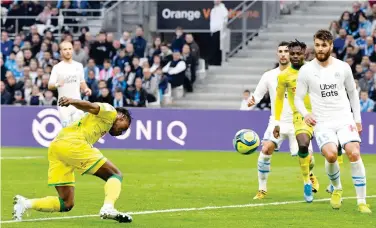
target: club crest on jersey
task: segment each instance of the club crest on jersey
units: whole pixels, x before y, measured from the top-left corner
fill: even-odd
[[[338,72],[335,73],[335,78],[338,78],[336,79],[340,78],[340,73]]]

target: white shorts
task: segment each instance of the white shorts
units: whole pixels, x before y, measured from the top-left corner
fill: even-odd
[[[78,109],[71,105],[67,107],[62,107],[58,106],[58,110],[60,115],[60,120],[63,128],[76,121],[81,118],[84,114],[84,112],[83,111]]]
[[[322,123],[318,123],[315,127],[315,134],[317,143],[321,152],[323,146],[329,143],[333,143],[338,146],[339,142],[343,149],[347,143],[352,142],[361,142],[361,139],[359,135],[357,130],[356,125],[353,119],[341,120]]]
[[[283,123],[280,124],[280,137],[277,139],[274,137],[273,132],[275,126],[273,123],[269,123],[269,124],[264,134],[263,141],[271,141],[275,144],[276,148],[275,150],[278,151],[280,148],[284,140],[288,139],[289,141],[290,152],[292,156],[296,156],[298,152],[299,148],[296,139],[295,134],[294,127],[292,123],[289,124]]]

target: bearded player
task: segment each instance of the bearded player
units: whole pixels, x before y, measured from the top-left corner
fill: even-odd
[[[359,96],[355,84],[351,68],[348,64],[330,56],[333,49],[333,37],[330,31],[324,30],[319,30],[314,36],[314,45],[316,58],[302,67],[299,73],[297,89],[295,100],[296,107],[303,116],[306,124],[310,126],[314,126],[318,145],[326,160],[325,165],[326,171],[334,190],[331,197],[330,203],[333,209],[340,209],[342,202],[342,187],[340,177],[340,171],[337,156],[338,140],[344,149],[351,163],[351,173],[356,192],[357,198],[358,210],[362,213],[372,213],[369,207],[366,203],[366,174],[364,165],[360,155],[360,144],[361,140],[359,135],[362,130]],[[303,102],[308,92],[312,105],[312,110],[308,110]]]
[[[122,174],[120,170],[106,158],[102,154],[98,149],[93,146],[101,137],[107,133],[113,136],[118,136],[127,131],[131,123],[131,117],[129,111],[121,107],[115,109],[113,106],[103,103],[91,103],[87,101],[62,97],[59,101],[59,106],[64,107],[72,106],[87,113],[84,117],[62,129],[58,135],[51,143],[48,152],[49,167],[48,174],[48,185],[56,188],[58,196],[48,196],[43,198],[29,199],[19,195],[14,197],[14,204],[13,219],[21,221],[24,213],[29,209],[45,212],[67,212],[73,209],[74,203],[75,179],[74,170],[78,170],[82,175],[89,174],[99,177],[106,182],[104,187],[105,193],[104,203],[99,214],[102,219],[111,219],[120,222],[132,222],[132,217],[124,213],[119,212],[115,209],[114,205],[121,192]]]
[[[296,80],[298,76],[299,69],[304,65],[304,61],[306,46],[307,45],[297,40],[290,43],[288,47],[291,65],[278,76],[278,80],[275,105],[275,127],[273,132],[274,138],[279,138],[281,134],[281,114],[283,109],[285,93],[287,90],[287,96],[290,107],[293,113],[293,122],[296,138],[298,145],[298,151],[299,161],[304,183],[304,200],[309,203],[313,201],[313,193],[312,182],[310,179],[310,169],[309,169],[311,157],[312,157],[309,152],[309,147],[311,139],[313,135],[313,128],[305,123],[302,116],[297,110],[294,104],[294,99],[296,88]],[[309,111],[311,107],[308,95],[305,98],[304,103]]]
[[[77,62],[72,59],[73,47],[70,42],[65,41],[60,44],[60,53],[63,60],[53,67],[49,81],[48,86],[49,90],[58,90],[58,97],[59,99],[64,96],[72,98],[81,100],[81,92],[80,90],[84,91],[86,96],[90,96],[91,92],[86,83],[84,77],[84,72],[82,63]],[[82,111],[77,109],[73,106],[66,107],[58,107],[58,109],[62,126],[65,127],[82,117],[83,113]]]
[[[271,114],[268,126],[264,134],[262,148],[258,160],[258,175],[259,189],[254,199],[263,199],[267,194],[267,181],[271,165],[271,158],[274,151],[279,149],[284,140],[288,139],[291,155],[296,156],[298,152],[298,145],[295,137],[292,119],[292,112],[289,106],[287,104],[282,112],[280,124],[281,128],[281,135],[277,140],[273,135],[273,130],[275,125],[274,120],[275,111],[274,106],[278,75],[287,68],[290,66],[288,42],[282,42],[278,45],[277,54],[279,61],[279,66],[272,70],[265,72],[257,86],[255,91],[247,103],[249,107],[259,103],[266,93],[268,92],[271,98],[272,108]],[[316,177],[313,174],[310,176],[312,183],[315,183],[315,192],[320,187]],[[314,161],[312,156],[310,168],[314,167]],[[287,98],[283,101],[287,103]]]

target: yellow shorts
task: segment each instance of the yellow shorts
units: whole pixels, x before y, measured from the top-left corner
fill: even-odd
[[[70,141],[64,140],[59,140],[57,141],[53,141],[50,145],[48,152],[49,167],[48,174],[48,186],[74,186],[75,180],[74,172],[76,169],[83,175],[88,173],[93,175],[107,160],[97,148],[94,148],[86,142],[81,140]]]
[[[300,133],[304,133],[308,134],[312,139],[313,133],[313,127],[308,126],[305,122],[304,119],[304,117],[299,113],[294,113],[293,116],[293,123],[295,130],[295,135],[302,134]]]

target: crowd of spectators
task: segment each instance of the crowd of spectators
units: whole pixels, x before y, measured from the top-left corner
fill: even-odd
[[[356,84],[360,97],[361,112],[376,112],[376,1],[364,1],[360,2],[354,2],[352,5],[352,11],[344,11],[338,21],[331,21],[329,28],[335,38],[333,46],[334,46],[332,56],[344,61],[348,63],[351,67]],[[270,110],[270,100],[268,96],[265,96],[255,109],[262,110]],[[245,110],[254,109],[247,107],[246,102],[249,96],[249,91],[247,90],[243,92],[243,98],[240,109]],[[306,53],[306,61],[310,61],[315,58],[313,47],[308,47]]]
[[[76,39],[67,31],[63,33],[62,37],[56,37],[49,29],[41,35],[35,25],[31,25],[29,34],[21,33],[10,39],[7,31],[2,31],[1,38],[1,56],[0,60],[1,70],[1,104],[36,105],[56,105],[57,91],[49,91],[47,87],[52,67],[60,61],[59,42],[64,41],[73,42],[73,59],[83,64],[86,83],[92,91],[92,96],[82,98],[90,101],[106,102],[116,106],[133,106],[144,107],[148,104],[159,100],[166,93],[169,88],[183,87],[188,93],[193,91],[192,86],[196,77],[196,71],[200,54],[198,46],[194,39],[192,34],[185,34],[182,28],[178,27],[175,36],[170,44],[164,43],[159,36],[154,37],[153,42],[150,46],[144,37],[142,26],[138,26],[133,35],[131,32],[125,32],[117,40],[113,33],[100,32],[93,40],[88,28],[81,28],[82,35]]]
[[[30,1],[26,0],[1,0],[1,16],[2,14],[1,26],[4,30],[10,33],[15,33],[36,24],[41,30],[48,29],[57,34],[59,27],[59,17],[62,16],[64,24],[68,24],[71,26],[63,26],[61,29],[62,32],[67,31],[71,31],[78,32],[79,28],[74,25],[80,20],[85,20],[85,16],[89,16],[89,14],[93,16],[99,16],[99,11],[102,7],[102,1],[74,0],[39,1],[35,0]],[[99,10],[97,11],[93,11],[89,13],[86,11],[82,11],[82,9]],[[61,11],[61,9],[67,9],[72,11]],[[21,18],[26,16],[28,18]]]
[[[341,60],[345,61],[351,66],[358,91],[360,95],[361,112],[376,112],[376,107],[375,103],[376,99],[376,6],[375,1],[364,1],[362,2],[354,2],[352,5],[352,11],[344,11],[338,21],[334,21],[331,23],[329,28],[335,38],[334,43],[334,49],[332,55],[333,56]]]

